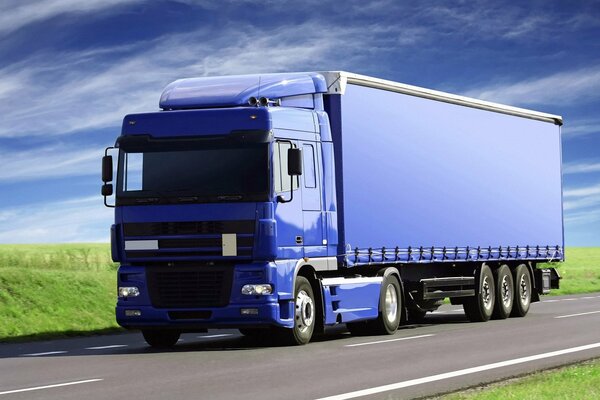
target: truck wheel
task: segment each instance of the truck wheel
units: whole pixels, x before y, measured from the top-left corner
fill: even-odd
[[[528,269],[523,263],[514,270],[514,286],[515,300],[510,317],[523,317],[528,313],[531,301],[532,289],[531,277]]]
[[[496,295],[494,311],[493,310],[492,318],[497,319],[506,319],[510,314],[513,307],[514,297],[514,285],[511,271],[509,267],[505,264],[496,270],[495,278],[496,288]]]
[[[395,333],[399,325],[401,314],[401,293],[399,281],[394,275],[389,275],[384,277],[382,284],[379,305],[379,314],[377,320],[374,321],[374,333],[381,334],[391,334]]]
[[[381,288],[379,303],[379,313],[377,319],[364,321],[352,322],[345,324],[352,335],[361,336],[370,335],[391,334],[395,333],[399,326],[401,315],[401,293],[399,281],[394,275],[384,276]]]
[[[294,322],[294,327],[291,329],[280,328],[276,329],[277,335],[283,344],[296,345],[303,345],[308,343],[312,336],[315,327],[316,317],[315,297],[310,283],[305,277],[297,276],[295,287],[295,302],[294,307],[295,311]]]
[[[491,317],[494,309],[495,291],[494,278],[491,270],[488,265],[482,264],[478,270],[479,274],[477,293],[474,297],[466,298],[463,305],[464,310],[466,315],[471,322],[483,322],[488,321]]]
[[[180,332],[176,331],[168,330],[143,330],[142,333],[145,340],[151,347],[160,348],[166,348],[173,347],[178,341],[180,337]]]

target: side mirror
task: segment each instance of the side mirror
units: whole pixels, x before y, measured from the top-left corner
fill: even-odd
[[[112,156],[109,155],[105,155],[102,159],[102,180],[104,183],[111,182],[113,179],[113,160]],[[112,195],[112,190],[111,193]]]
[[[298,148],[289,148],[287,153],[288,159],[288,174],[290,177],[290,187],[291,193],[290,198],[286,200],[283,196],[277,196],[277,203],[287,203],[293,201],[293,186],[294,177],[297,176],[302,175],[302,151]]]
[[[112,196],[113,192],[113,185],[111,184],[104,184],[101,189],[101,194],[105,197],[107,197]]]
[[[288,148],[288,174],[291,176],[297,176],[302,175],[302,154],[300,148]]]

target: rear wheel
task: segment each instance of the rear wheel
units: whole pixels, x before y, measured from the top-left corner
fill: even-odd
[[[401,306],[401,295],[400,284],[397,278],[393,275],[384,276],[380,293],[378,318],[374,320],[362,321],[347,324],[348,330],[354,335],[366,335],[389,334],[395,333],[398,328],[400,321],[402,307]]]
[[[178,341],[180,337],[180,332],[176,331],[168,330],[143,330],[142,333],[145,340],[150,346],[157,348],[166,348],[173,347]]]
[[[496,288],[496,295],[494,311],[491,318],[498,319],[506,319],[510,314],[513,307],[514,297],[514,287],[512,275],[510,269],[507,265],[503,265],[496,270],[495,278]]]
[[[401,293],[399,281],[394,275],[387,275],[389,276],[384,276],[380,298],[379,309],[380,309],[378,317],[375,321],[374,329],[375,333],[382,334],[391,334],[395,333],[399,325],[401,314]]]
[[[532,289],[531,276],[526,265],[520,264],[514,271],[514,287],[515,299],[510,317],[523,317],[528,313],[531,302]]]
[[[483,263],[478,269],[479,273],[476,281],[478,285],[476,295],[473,297],[465,298],[463,305],[464,310],[466,315],[471,322],[483,322],[488,321],[491,317],[494,309],[495,297],[495,291],[494,278],[490,267]]]

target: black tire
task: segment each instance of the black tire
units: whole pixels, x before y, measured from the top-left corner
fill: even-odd
[[[492,316],[493,319],[506,319],[511,313],[514,301],[514,284],[512,274],[510,268],[506,265],[501,265],[495,272],[495,288],[496,294],[494,310]]]
[[[528,313],[530,306],[533,287],[532,286],[531,275],[526,265],[522,264],[513,270],[514,278],[514,297],[515,299],[510,317],[524,317]]]
[[[178,341],[180,337],[180,332],[171,330],[143,330],[142,333],[145,340],[151,347],[158,348],[169,348],[174,346]]]
[[[316,305],[315,298],[311,284],[305,277],[297,276],[295,285],[294,306],[295,313],[294,322],[294,326],[292,329],[278,328],[275,331],[277,336],[283,344],[290,345],[303,345],[308,343],[312,337],[316,322]]]
[[[393,275],[389,275],[384,277],[382,282],[379,303],[379,311],[377,319],[365,321],[354,322],[345,324],[352,335],[360,336],[371,335],[394,334],[397,330],[400,322],[402,307],[402,301],[400,284],[397,278]]]
[[[494,309],[495,297],[495,291],[494,278],[491,270],[489,266],[482,264],[478,269],[478,273],[476,277],[477,291],[474,297],[465,298],[463,305],[464,310],[467,317],[471,322],[483,322],[488,321],[491,317]]]
[[[402,307],[402,301],[400,284],[395,275],[388,275],[383,278],[380,294],[378,318],[373,323],[373,333],[378,334],[394,334],[397,330],[400,322]]]

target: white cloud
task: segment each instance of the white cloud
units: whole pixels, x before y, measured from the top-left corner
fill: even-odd
[[[600,134],[600,120],[596,119],[583,119],[585,120],[566,121],[564,126],[562,128],[562,133],[564,138],[574,138],[591,134]]]
[[[563,166],[563,174],[574,174],[587,173],[600,172],[600,162],[580,162],[578,163],[565,163]]]
[[[49,19],[64,14],[81,13],[98,12],[107,9],[113,9],[118,6],[140,2],[145,0],[50,0],[4,0],[0,5],[0,32],[5,34],[19,29],[29,24]]]
[[[74,199],[68,201],[39,204],[31,204],[0,211],[0,243],[51,243],[70,242],[110,242],[109,230],[112,217],[112,210],[104,207],[100,196],[86,198]]]
[[[288,71],[303,69],[325,69],[329,66],[339,68],[360,64],[360,60],[367,60],[370,56],[366,43],[375,40],[376,35],[387,36],[389,32],[375,29],[372,33],[363,27],[351,28],[338,27],[325,36],[321,35],[321,27],[315,21],[302,24],[269,30],[250,26],[224,26],[217,37],[208,29],[182,34],[167,35],[148,42],[76,53],[52,54],[39,54],[0,70],[0,95],[0,137],[20,137],[28,135],[42,135],[49,136],[107,127],[118,129],[124,114],[157,110],[160,93],[169,82],[179,78],[209,75]],[[116,58],[107,59],[107,53]]]
[[[563,207],[565,211],[588,209],[589,208],[600,207],[600,184],[580,188],[566,189],[563,192],[564,200]],[[594,212],[598,210],[588,210],[588,212]]]
[[[562,72],[554,74],[513,83],[498,84],[470,90],[465,93],[466,96],[488,100],[496,102],[516,105],[547,104],[569,106],[575,101],[581,101],[600,98],[600,65],[592,67]]]
[[[34,180],[48,178],[74,176],[99,175],[101,158],[103,154],[103,148],[68,148],[57,146],[36,148],[24,151],[12,151],[0,150],[0,158],[4,167],[0,170],[0,183],[7,182]]]

